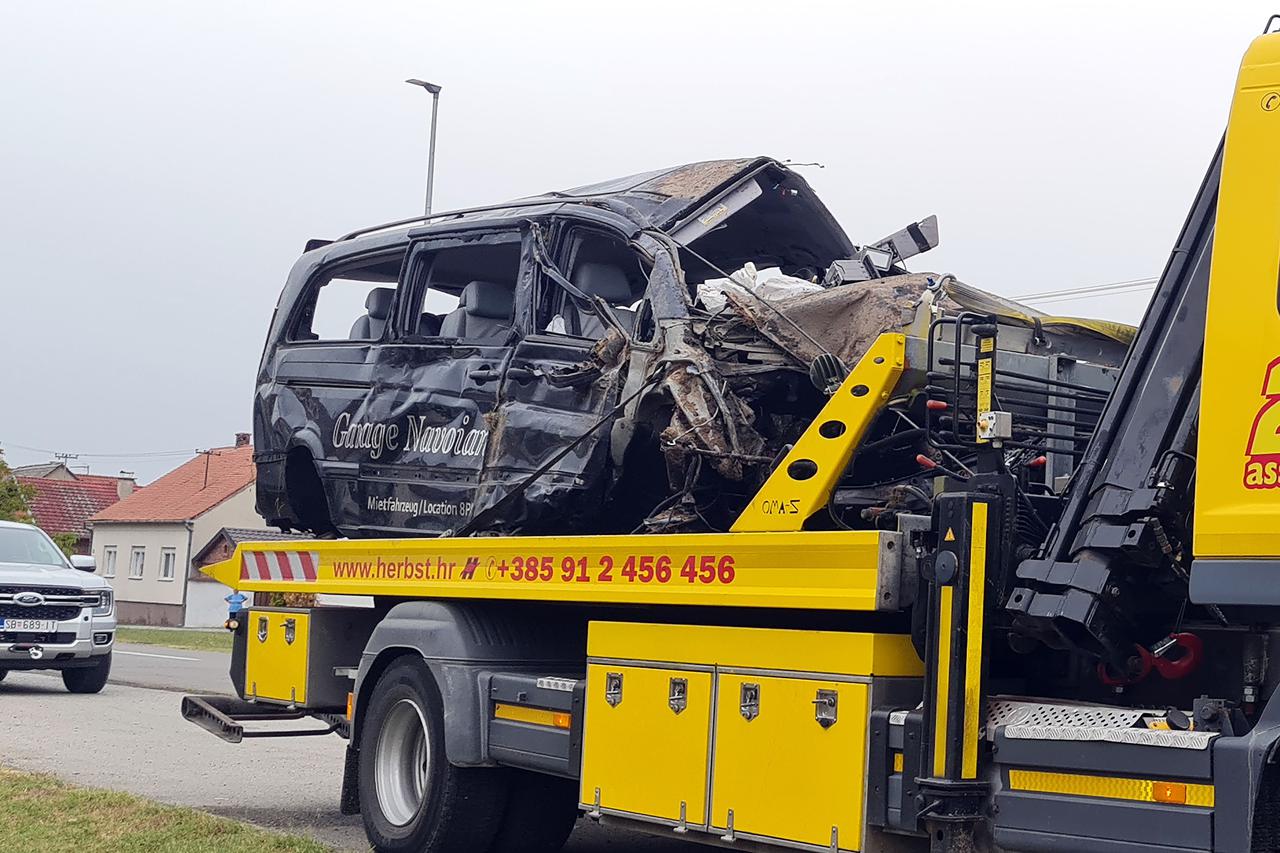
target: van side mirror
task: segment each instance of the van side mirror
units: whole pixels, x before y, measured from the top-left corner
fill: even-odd
[[[96,562],[93,556],[86,555],[71,555],[70,561],[73,568],[87,572],[94,572],[96,569]]]

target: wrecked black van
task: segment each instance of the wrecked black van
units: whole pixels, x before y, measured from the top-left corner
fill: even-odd
[[[855,246],[801,176],[771,158],[701,162],[496,205],[393,223],[310,244],[287,280],[272,321],[257,380],[254,414],[258,512],[274,526],[324,535],[362,536],[725,530],[788,444],[797,438],[821,406],[831,375],[854,363],[879,332],[896,329],[927,335],[933,318],[977,303],[997,310],[1019,333],[1000,339],[1025,352],[1060,353],[1095,367],[1082,379],[1105,391],[1126,349],[1128,332],[1113,325],[1054,320],[967,287],[951,277],[908,274],[901,262],[937,244],[936,220],[926,219],[878,242]],[[874,484],[909,482],[920,437],[898,419],[886,417],[848,475],[848,507],[833,509],[832,524],[861,523],[867,507],[896,498]]]

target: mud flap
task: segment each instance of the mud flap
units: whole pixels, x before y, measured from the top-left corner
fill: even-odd
[[[343,772],[339,806],[341,815],[355,815],[360,813],[360,805],[358,780],[359,750],[354,744],[349,744],[345,751]]]

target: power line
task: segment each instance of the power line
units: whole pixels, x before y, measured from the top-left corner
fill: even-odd
[[[137,459],[171,457],[178,456],[192,456],[199,451],[195,450],[149,451],[134,453],[81,453],[73,454],[15,443],[7,443],[0,442],[0,445],[15,449],[44,454],[53,458],[69,457],[74,458],[123,459]]]
[[[1034,303],[1037,306],[1044,306],[1059,303],[1093,299],[1109,296],[1132,294],[1147,294],[1151,289],[1149,286],[1145,288],[1134,288],[1126,290],[1116,290],[1093,294],[1088,294],[1077,296],[1068,296],[1051,299],[1035,300]]]
[[[1135,291],[1152,288],[1159,280],[1155,277],[1147,277],[1106,283],[1082,287],[1028,294],[1010,297],[1019,301],[1040,301],[1064,298],[1080,298],[1088,296]]]

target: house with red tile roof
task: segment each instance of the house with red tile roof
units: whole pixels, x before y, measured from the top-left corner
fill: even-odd
[[[262,521],[255,511],[253,450],[247,434],[238,434],[236,444],[200,452],[187,462],[92,517],[92,552],[97,565],[96,572],[110,579],[115,592],[118,617],[122,623],[198,627],[221,626],[227,612],[223,599],[231,590],[192,570],[192,559],[197,551],[224,527],[261,528]]]
[[[132,477],[117,477],[74,473],[59,462],[43,466],[25,466],[14,471],[18,482],[33,489],[34,494],[29,504],[29,509],[36,524],[50,534],[69,534],[75,537],[72,553],[89,555],[91,546],[90,518],[131,494],[136,489]]]

